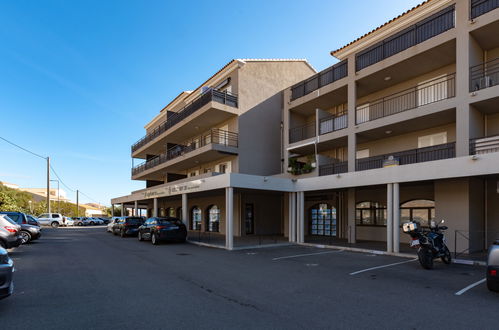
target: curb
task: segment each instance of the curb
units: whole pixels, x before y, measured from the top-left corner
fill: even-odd
[[[233,249],[227,251],[236,251],[254,249],[263,248],[280,247],[284,246],[295,245],[292,243],[286,242],[288,243],[279,243],[273,244],[257,245],[249,246],[237,247],[233,247]],[[207,247],[222,249],[227,250],[225,246],[199,242],[195,241],[192,241],[187,239],[186,242],[196,245],[200,246]]]

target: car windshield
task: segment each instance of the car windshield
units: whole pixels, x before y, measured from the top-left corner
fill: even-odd
[[[126,223],[135,225],[136,224],[142,224],[144,222],[142,218],[127,218],[126,221]]]

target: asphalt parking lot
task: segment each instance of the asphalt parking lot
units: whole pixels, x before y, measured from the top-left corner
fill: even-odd
[[[76,228],[44,229],[44,236],[38,241],[15,250],[11,254],[15,262],[15,295],[0,301],[0,329],[103,329],[266,328],[368,328],[419,329],[433,327],[458,329],[481,328],[498,328],[499,295],[488,291],[484,283],[462,290],[484,278],[484,267],[436,263],[435,270],[422,270],[417,261],[394,257],[297,246],[291,246],[229,252],[224,250],[185,244],[164,244],[154,247],[148,242],[140,242],[135,238],[122,238],[106,233],[104,228]]]

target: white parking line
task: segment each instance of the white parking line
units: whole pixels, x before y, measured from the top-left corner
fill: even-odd
[[[481,284],[485,282],[486,280],[486,278],[483,279],[470,285],[455,293],[455,295],[461,295],[467,291],[475,287],[476,286]]]
[[[341,252],[344,250],[335,250],[333,251],[320,252],[316,253],[304,254],[288,256],[274,258],[272,259],[273,261],[285,259],[301,257],[308,256],[326,254],[328,254]]]
[[[373,267],[366,269],[365,269],[350,273],[349,275],[354,275],[365,272],[382,268],[384,268],[398,265],[411,262],[418,260],[417,258],[415,259],[413,259],[395,263]]]

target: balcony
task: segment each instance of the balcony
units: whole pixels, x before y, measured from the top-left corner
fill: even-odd
[[[289,144],[312,138],[316,136],[316,125],[315,120],[314,122],[310,122],[304,125],[289,129]]]
[[[472,139],[470,139],[470,154],[474,155],[479,154],[484,154],[496,152],[499,152],[499,135],[494,135],[496,136],[491,136]]]
[[[396,34],[380,42],[361,52],[356,55],[356,72],[381,61],[389,57],[436,36],[454,27],[455,23],[454,12],[455,12],[454,5],[449,7]]]
[[[455,142],[421,148],[403,151],[382,155],[359,159],[356,162],[356,170],[359,171],[394,166],[411,164],[431,161],[451,158],[455,158]]]
[[[497,8],[499,8],[499,0],[471,0],[470,3],[470,18],[473,19],[478,17]]]
[[[338,80],[347,76],[347,60],[345,60],[332,66],[299,83],[291,87],[291,100],[294,100],[310,93],[322,87],[332,83]]]
[[[364,104],[357,107],[356,112],[356,124],[359,124],[388,116],[416,108],[436,102],[455,97],[455,73],[451,74],[428,81],[408,89]]]
[[[209,90],[198,97],[179,111],[169,115],[166,121],[162,123],[151,132],[131,146],[132,154],[150,142],[154,140],[171,128],[186,118],[199,110],[209,103],[214,102],[236,108],[238,107],[238,100],[237,96],[228,92],[222,92],[215,90]]]
[[[155,157],[146,161],[139,165],[135,166],[132,170],[132,178],[135,179],[141,174],[145,174],[154,172],[168,168],[173,171],[179,171],[194,167],[196,164],[210,162],[230,155],[237,154],[238,142],[238,134],[233,132],[225,131],[217,129],[213,129],[209,132],[168,149],[166,153]]]
[[[325,134],[342,129],[347,128],[348,124],[348,119],[346,111],[345,113],[342,113],[326,117],[319,120],[319,134],[321,135]]]
[[[497,85],[499,84],[499,57],[492,60],[475,66],[470,68],[470,92],[476,91]]]
[[[342,162],[336,162],[328,164],[320,165],[319,168],[319,176],[333,175],[336,174],[344,173],[348,172],[348,164],[347,160]]]

